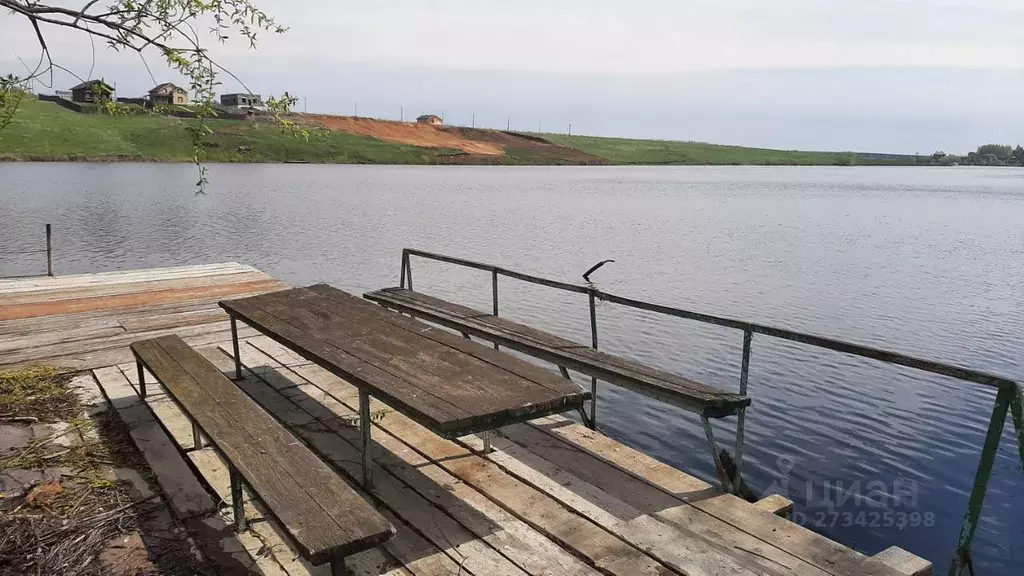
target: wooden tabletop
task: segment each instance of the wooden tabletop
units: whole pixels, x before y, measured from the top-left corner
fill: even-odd
[[[388,310],[330,286],[322,284],[223,302],[219,305],[231,315],[338,376],[345,379],[441,436],[456,437],[579,408],[591,395],[572,382],[515,357]]]

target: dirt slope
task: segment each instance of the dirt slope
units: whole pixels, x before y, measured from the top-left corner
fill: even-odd
[[[505,155],[504,149],[496,143],[470,140],[457,132],[427,124],[409,123],[362,118],[310,114],[302,116],[302,121],[319,125],[332,130],[338,130],[353,134],[367,136],[390,142],[433,148],[458,149],[469,154],[495,156]]]

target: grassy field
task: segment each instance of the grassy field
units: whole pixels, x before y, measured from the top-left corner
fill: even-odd
[[[790,151],[663,140],[641,140],[633,139],[546,134],[542,136],[553,143],[605,158],[614,164],[679,165],[841,165],[862,164],[877,165],[914,164],[913,156],[871,154],[856,154],[849,152],[816,152]]]
[[[567,164],[786,165],[914,164],[914,157],[893,155],[787,151],[685,142],[578,136],[520,134],[455,127],[444,130],[467,141],[489,142],[504,150],[504,154],[468,154],[456,149],[429,148],[340,131],[319,131],[308,140],[281,128],[274,120],[210,120],[206,162],[281,162],[403,164],[490,164],[563,165]],[[0,160],[49,161],[144,161],[191,162],[193,155],[192,140],[186,128],[193,120],[139,113],[130,115],[80,114],[53,103],[27,98],[9,126],[0,131]],[[417,144],[421,141],[397,139]]]
[[[191,138],[185,127],[192,120],[142,114],[123,116],[112,116],[105,114],[80,114],[49,103],[27,98],[9,126],[0,131],[0,158],[11,160],[120,160],[191,161],[193,153]],[[262,124],[248,121],[212,120],[209,124],[213,131],[207,150],[207,160],[211,162],[262,162],[305,161],[317,163],[380,163],[413,164],[434,163],[449,151],[383,142],[375,139],[338,132],[330,132],[312,137],[309,142],[271,122]]]

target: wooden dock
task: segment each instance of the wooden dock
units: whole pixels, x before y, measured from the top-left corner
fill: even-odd
[[[446,441],[384,405],[375,404],[373,502],[398,529],[398,536],[381,547],[350,558],[353,574],[428,575],[718,575],[723,574],[820,576],[930,574],[931,565],[894,547],[871,559],[771,513],[772,501],[753,505],[559,415],[503,428],[491,453],[482,453],[483,440],[475,435]],[[250,529],[236,537],[225,530],[224,515],[230,516],[228,476],[223,461],[209,448],[194,449],[190,423],[158,387],[143,400],[137,396],[137,376],[128,343],[176,332],[228,374],[234,371],[229,323],[216,301],[285,288],[284,284],[251,267],[237,264],[212,265],[50,278],[0,280],[0,370],[30,364],[51,364],[89,373],[127,423],[177,518],[191,529],[194,537],[223,537],[223,552],[257,573],[295,576],[326,573],[327,567],[312,567],[300,559],[273,520],[264,519],[260,504],[252,499],[246,509]],[[353,386],[244,327],[239,355],[246,370],[240,387],[350,481],[360,476],[357,390]]]

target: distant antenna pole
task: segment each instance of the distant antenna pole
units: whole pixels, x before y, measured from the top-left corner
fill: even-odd
[[[506,130],[509,131],[510,131],[510,117],[508,117],[507,120],[507,125]]]
[[[538,122],[538,131],[536,132],[541,133],[542,131],[542,125],[540,119]]]
[[[307,99],[308,101],[307,97],[303,97],[304,109],[304,114],[308,112],[308,108],[307,103],[308,105]]]
[[[475,113],[473,113],[472,116],[472,122],[471,127],[474,128],[475,128]]]
[[[354,102],[354,117],[357,118],[358,118],[358,103],[356,102]]]
[[[568,136],[571,136],[572,132],[571,133],[572,125],[573,124],[569,123],[568,130]]]
[[[403,123],[404,121],[404,106],[401,106],[400,109],[400,119]]]

